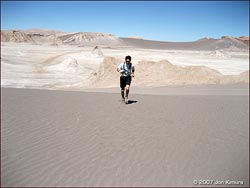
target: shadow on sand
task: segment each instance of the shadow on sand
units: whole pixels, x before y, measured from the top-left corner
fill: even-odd
[[[128,100],[128,104],[138,103],[137,102],[137,101],[132,100]]]

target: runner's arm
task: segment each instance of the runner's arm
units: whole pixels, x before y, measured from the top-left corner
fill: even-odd
[[[120,65],[122,64],[118,65],[117,69],[118,70],[116,71],[121,73],[125,71],[122,69],[122,65]]]
[[[121,67],[120,64],[117,66],[117,72],[120,72]]]
[[[132,73],[136,72],[135,71],[135,67],[133,65],[132,67]]]
[[[132,71],[131,76],[134,77],[134,75],[135,69],[133,65],[132,67]]]

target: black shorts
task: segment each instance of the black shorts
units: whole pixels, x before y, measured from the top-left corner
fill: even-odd
[[[124,89],[126,85],[130,85],[131,83],[131,76],[121,76],[120,79],[120,88],[123,89]]]

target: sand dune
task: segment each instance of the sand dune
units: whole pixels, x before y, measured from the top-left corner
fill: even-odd
[[[117,67],[117,62],[119,62],[119,60],[113,57],[105,57],[103,61],[100,65],[98,69],[97,73],[94,73],[93,78],[93,83],[92,81],[93,86],[98,87],[114,87],[119,86],[119,73],[116,71]]]
[[[189,66],[183,67],[174,65],[169,62],[165,60],[165,61],[154,62],[152,61],[140,61],[136,66],[136,72],[135,77],[133,80],[133,86],[160,86],[183,85],[198,85],[221,84],[226,84],[243,82],[244,83],[249,83],[249,71],[244,72],[239,75],[230,76],[226,75],[223,75],[219,72],[210,68],[203,66]],[[111,57],[107,57],[100,65],[98,72],[96,76],[95,86],[100,87],[114,87],[118,86],[119,75],[116,71],[117,64],[118,60]]]
[[[245,187],[249,187],[249,101],[248,94],[238,95],[239,89],[235,88],[237,94],[230,95],[231,90],[220,88],[225,92],[229,92],[229,95],[217,95],[216,92],[211,95],[183,95],[183,89],[177,91],[182,95],[170,95],[166,89],[166,95],[137,95],[132,93],[130,97],[131,104],[125,105],[121,103],[119,93],[96,93],[56,91],[21,89],[2,89],[1,142],[1,187],[13,186],[17,187],[28,186],[118,186],[194,186],[193,180],[217,180],[224,181],[228,180],[244,182]],[[226,185],[219,187],[237,187],[238,185]]]
[[[183,67],[175,66],[169,62],[167,61],[153,62],[149,62],[143,61],[145,62],[141,62],[138,64],[138,83],[143,82],[143,80],[146,80],[147,84],[151,85],[151,87],[154,82],[159,82],[159,85],[169,85],[173,84],[180,85],[195,84],[210,84],[218,82],[218,78],[220,75],[220,73],[216,71],[206,67],[200,66],[191,66]],[[140,78],[141,81],[139,81]]]
[[[242,82],[240,83],[248,83],[249,85],[249,71],[246,71],[238,75],[231,75],[223,76],[220,81],[220,83],[225,84],[238,83]]]

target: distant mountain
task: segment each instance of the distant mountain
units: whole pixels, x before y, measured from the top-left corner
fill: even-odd
[[[68,45],[85,46],[95,46],[122,47],[132,47],[148,49],[154,49],[177,50],[218,50],[222,49],[233,50],[249,50],[249,37],[238,37],[224,36],[219,39],[208,38],[208,37],[200,39],[196,41],[188,42],[166,42],[160,41],[146,40],[139,38],[133,37],[125,38],[121,38],[111,34],[102,33],[86,32],[75,32],[71,33],[67,32],[51,30],[36,29],[32,29],[28,30],[1,30],[1,42],[23,42],[39,44],[61,45],[64,44]]]
[[[78,32],[80,33],[75,33],[71,34],[63,35],[59,37],[65,44],[75,45],[82,46],[105,45],[112,46],[123,45],[123,41],[114,35],[110,34],[102,33],[84,32]]]
[[[29,30],[24,30],[22,31],[28,34],[42,36],[57,35],[66,34],[67,32],[53,30],[39,29],[27,29]]]
[[[1,31],[1,42],[18,42],[16,43],[25,42],[30,42],[28,43],[32,42],[33,43],[34,41],[31,36],[31,35],[28,34],[22,31],[16,30],[12,30],[8,31]]]
[[[190,42],[165,42],[157,41],[145,40],[129,38],[122,38],[123,41],[128,45],[140,48],[162,49],[171,50],[207,50],[232,49],[249,49],[249,38],[248,36],[248,41],[246,38],[242,39],[234,37],[222,37],[221,39],[205,38],[196,41]]]
[[[249,46],[249,37],[245,36],[241,36],[243,37],[235,38],[243,42]]]

